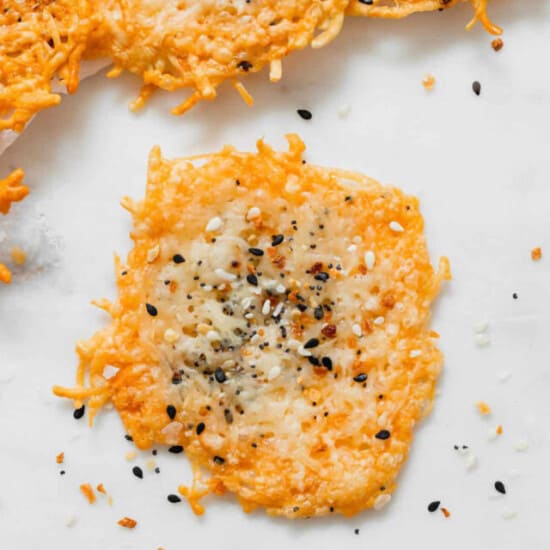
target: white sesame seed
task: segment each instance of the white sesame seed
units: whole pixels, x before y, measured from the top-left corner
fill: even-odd
[[[352,326],[352,331],[355,336],[360,337],[362,336],[362,330],[359,324],[355,323]]]
[[[281,313],[284,307],[282,302],[278,303],[273,312],[273,317],[278,317]]]
[[[474,332],[478,334],[486,332],[488,330],[489,324],[487,320],[483,320],[476,322],[473,327],[474,328]]]
[[[485,333],[479,333],[474,336],[475,343],[476,343],[478,347],[485,347],[489,345],[491,340],[490,339],[489,335]]]
[[[248,309],[252,304],[253,298],[251,297],[244,297],[241,302],[241,307],[242,305],[243,309]]]
[[[392,231],[397,232],[403,232],[404,230],[403,226],[398,222],[396,221],[392,221],[389,223],[389,227]]]
[[[303,345],[300,345],[297,350],[299,354],[300,355],[304,357],[308,357],[312,355],[310,351],[304,348]]]
[[[501,371],[497,376],[498,380],[503,383],[507,381],[511,378],[512,374],[508,371]]]
[[[179,338],[179,337],[178,333],[174,330],[170,328],[168,328],[164,333],[164,340],[168,343],[172,343],[176,342]]]
[[[346,118],[349,114],[351,109],[351,105],[347,104],[343,104],[338,108],[337,113],[340,118]]]
[[[377,316],[373,321],[374,324],[376,325],[380,325],[384,324],[385,318],[382,316]]]
[[[524,452],[528,450],[529,446],[529,442],[525,439],[520,439],[514,443],[514,449],[519,452]]]
[[[380,510],[389,503],[391,499],[391,495],[389,494],[380,494],[375,500],[374,505],[374,509],[378,511]]]
[[[106,365],[103,370],[103,377],[108,380],[112,378],[118,373],[119,369],[119,368],[110,365]]]
[[[237,277],[233,274],[228,272],[225,270],[221,268],[216,268],[214,272],[216,276],[220,278],[221,279],[228,281],[235,281]]]
[[[262,314],[264,315],[268,315],[270,311],[271,307],[271,303],[270,300],[265,300],[265,301],[262,307]]]
[[[273,366],[269,371],[267,377],[268,381],[272,381],[273,380],[279,376],[281,372],[281,367],[279,366]]]
[[[504,509],[502,513],[501,512],[501,517],[506,520],[509,520],[514,518],[517,516],[517,512],[513,510],[509,509]]]
[[[487,433],[487,438],[489,441],[493,441],[497,439],[498,435],[499,435],[497,431],[497,427],[490,427]]]
[[[212,291],[213,289],[213,287],[211,285],[205,284],[203,288],[204,291]]]
[[[75,515],[71,513],[72,514],[68,514],[65,519],[65,524],[67,527],[71,527],[75,525],[76,521],[76,517]]]
[[[352,253],[356,252],[357,248],[358,247],[354,244],[352,244],[348,246],[347,251],[351,253]]]
[[[244,315],[245,319],[252,319],[254,316],[254,314],[252,313],[247,313]]]
[[[150,263],[154,262],[158,256],[160,251],[160,246],[157,244],[148,250],[147,255],[147,262]]]
[[[206,226],[206,231],[211,232],[217,231],[222,228],[223,223],[222,219],[217,216],[210,219]]]
[[[285,293],[286,289],[284,285],[280,284],[275,288],[275,290],[278,294],[282,294]]]
[[[475,468],[477,465],[477,456],[470,452],[465,455],[464,459],[464,463],[467,470],[471,470]]]
[[[221,338],[219,333],[218,332],[214,330],[211,330],[207,332],[206,337],[210,342],[220,341]]]
[[[364,257],[365,264],[368,270],[372,270],[375,264],[375,255],[373,251],[369,251],[365,252]]]
[[[418,357],[422,354],[421,350],[415,349],[417,350],[412,350],[409,352],[409,356],[410,358],[414,358]]]
[[[246,219],[250,221],[251,220],[258,218],[261,214],[261,210],[257,207],[253,207],[248,210],[246,217]]]

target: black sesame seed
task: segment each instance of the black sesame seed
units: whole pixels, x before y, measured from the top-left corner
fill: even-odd
[[[314,279],[319,281],[326,282],[329,278],[330,277],[328,273],[324,272],[320,272],[314,276]]]
[[[309,110],[303,109],[297,109],[297,112],[300,117],[305,120],[311,120],[312,118],[312,114]]]
[[[311,364],[314,366],[319,366],[320,364],[320,362],[318,358],[314,356],[308,356],[307,358],[310,364]]]
[[[481,85],[479,81],[474,81],[472,84],[472,89],[474,93],[478,96],[480,96],[481,90]]]
[[[225,463],[225,459],[217,455],[213,457],[213,460],[215,464],[221,465]]]
[[[168,452],[175,454],[177,454],[182,453],[184,449],[183,448],[181,445],[175,445],[170,447],[169,446]]]
[[[157,308],[151,304],[147,303],[145,304],[147,312],[147,313],[152,316],[157,316],[158,312]]]
[[[429,504],[427,508],[429,512],[434,512],[438,509],[440,505],[440,501],[434,501],[430,503]]]
[[[62,470],[58,473],[61,475],[65,475],[66,471],[64,470]]]
[[[78,419],[77,420],[83,417],[85,413],[85,405],[80,406],[82,407],[76,409],[73,411],[73,415],[74,419]]]
[[[246,72],[247,72],[254,66],[249,61],[245,60],[242,61],[237,64],[237,66],[238,68]]]
[[[322,306],[317,306],[314,311],[314,316],[316,320],[320,320],[323,318],[324,314]]]
[[[311,338],[304,344],[304,348],[307,349],[309,349],[317,347],[319,344],[319,340],[316,338]]]
[[[381,430],[374,436],[378,439],[383,440],[387,440],[390,436],[391,435],[389,431],[387,430]]]
[[[232,424],[233,422],[233,416],[230,410],[229,409],[225,409],[224,412],[224,417],[227,424]]]
[[[172,405],[168,405],[166,408],[167,415],[168,415],[171,420],[174,420],[175,417],[177,412],[175,407]]]
[[[252,255],[257,256],[259,257],[264,255],[264,251],[258,248],[249,248],[248,250]]]
[[[300,304],[302,303],[296,305],[297,309],[303,313],[304,312],[307,310],[307,306],[304,304]]]
[[[359,535],[360,531],[357,527],[355,530],[354,528],[354,533],[355,535]]]
[[[272,241],[271,246],[274,247],[280,245],[284,240],[284,236],[281,234],[277,234],[279,235],[273,235],[272,237]]]
[[[158,467],[156,467],[154,471],[155,471],[156,474],[159,474],[160,472],[160,468]]]
[[[167,500],[171,503],[177,503],[181,502],[181,498],[177,495],[173,494],[170,494],[167,496]]]
[[[197,425],[196,430],[196,434],[199,435],[205,430],[205,424],[202,422],[201,422]]]
[[[214,374],[215,378],[218,383],[224,383],[227,379],[226,375],[222,368],[221,367],[217,367]]]
[[[143,472],[141,468],[137,466],[134,466],[132,470],[133,473],[137,478],[142,479],[143,479]]]
[[[352,379],[356,382],[364,382],[367,380],[368,376],[366,373],[361,373],[357,375]]]
[[[299,511],[299,507],[298,506],[294,506],[293,508],[293,512],[295,513]]]
[[[326,356],[321,358],[322,365],[330,371],[332,370],[333,366],[332,359],[329,357]]]
[[[506,494],[506,490],[504,484],[500,481],[496,481],[494,484],[495,490],[500,493],[502,494]]]
[[[181,255],[179,254],[175,254],[172,259],[173,259],[173,262],[177,264],[183,263],[185,262],[185,258]]]
[[[258,284],[258,280],[257,277],[253,274],[248,274],[246,278],[247,282],[252,285],[255,286],[259,285]]]
[[[518,295],[517,293],[513,293],[512,297],[513,297],[514,300],[517,300],[518,299]]]

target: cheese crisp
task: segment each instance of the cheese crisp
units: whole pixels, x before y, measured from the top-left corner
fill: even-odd
[[[136,445],[143,450],[155,443],[183,446],[196,474],[192,487],[179,488],[198,514],[203,511],[197,500],[208,493],[235,493],[246,512],[262,506],[270,514],[294,518],[339,513],[347,515],[388,503],[409,447],[415,423],[430,410],[443,357],[436,345],[437,334],[429,329],[430,307],[450,269],[444,257],[436,273],[430,264],[417,199],[356,173],[311,166],[302,162],[303,144],[297,136],[289,135],[289,152],[279,154],[260,141],[257,154],[241,153],[228,146],[218,154],[172,161],[163,159],[158,148],[151,151],[146,199],[137,203],[125,198],[124,204],[134,217],[134,247],[125,263],[117,261],[118,300],[99,304],[112,316],[112,324],[76,348],[80,357],[76,389],[54,388],[56,395],[88,400],[90,419],[107,400],[112,400]]]
[[[360,0],[351,0],[350,4],[347,11],[347,15],[356,15],[387,18],[401,18],[417,12],[444,10],[467,0],[374,0],[370,1]],[[466,27],[469,31],[479,20],[486,30],[491,33],[497,35],[502,33],[502,29],[491,22],[486,12],[487,8],[488,0],[469,0],[475,11],[474,16]]]
[[[247,73],[260,71],[267,63],[271,65],[270,78],[275,81],[281,78],[281,59],[293,50],[302,49],[310,44],[314,47],[321,47],[337,35],[343,23],[345,10],[349,0],[238,0],[192,0],[185,2],[178,0],[97,0],[97,9],[103,15],[101,29],[95,35],[90,55],[107,56],[113,59],[115,67],[109,75],[117,77],[124,69],[143,77],[145,86],[131,108],[138,109],[157,87],[171,91],[185,87],[196,91],[173,112],[181,115],[201,99],[215,99],[217,86],[229,78],[247,102],[252,104],[252,99],[238,80]]]
[[[60,95],[52,93],[52,80],[57,76],[63,83],[70,94],[78,89],[78,73],[80,60],[85,48],[87,38],[91,28],[91,6],[89,0],[2,0],[0,12],[0,130],[14,130],[20,133],[28,121],[40,110],[59,104]]]

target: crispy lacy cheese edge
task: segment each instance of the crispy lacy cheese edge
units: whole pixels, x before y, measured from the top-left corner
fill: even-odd
[[[290,459],[257,448],[256,452],[263,453],[256,464],[266,481],[265,485],[251,483],[250,448],[238,450],[240,458],[234,460],[212,459],[212,447],[204,436],[181,435],[182,423],[167,420],[167,390],[171,380],[157,368],[160,360],[159,351],[154,344],[139,337],[143,320],[143,304],[148,293],[143,284],[151,268],[151,252],[162,237],[177,223],[185,206],[174,192],[174,178],[182,169],[214,179],[235,177],[237,173],[260,172],[267,186],[280,186],[281,174],[297,174],[307,189],[321,181],[337,187],[339,179],[356,182],[378,196],[383,192],[391,193],[396,201],[405,200],[417,204],[416,199],[404,196],[399,190],[385,187],[357,173],[319,168],[301,162],[304,146],[297,136],[289,135],[289,152],[277,154],[260,140],[257,155],[238,152],[227,146],[220,153],[171,162],[162,158],[158,147],[151,152],[146,199],[138,204],[126,198],[123,204],[133,214],[135,231],[131,232],[135,245],[124,266],[117,257],[116,264],[119,296],[115,303],[103,300],[96,303],[112,317],[111,325],[76,347],[80,358],[75,388],[53,387],[57,396],[74,399],[77,407],[87,400],[90,424],[101,407],[112,399],[137,447],[148,448],[155,442],[183,445],[196,473],[191,487],[180,486],[180,493],[188,499],[197,514],[204,512],[199,500],[208,493],[223,494],[228,491],[236,494],[245,512],[262,506],[270,514],[292,518],[324,515],[335,511],[349,516],[369,507],[379,508],[389,501],[399,469],[405,459],[415,423],[431,410],[436,379],[442,363],[442,353],[430,342],[439,335],[427,328],[430,304],[437,295],[442,281],[450,278],[448,260],[442,257],[437,274],[430,266],[422,234],[423,223],[416,209],[412,214],[410,243],[422,257],[422,318],[420,334],[415,334],[413,340],[424,342],[426,351],[421,358],[415,377],[420,383],[408,387],[409,399],[400,405],[400,423],[395,426],[396,446],[390,451],[382,445],[370,456],[376,465],[363,482],[354,483],[349,476],[345,483],[329,467],[305,478],[302,494],[295,494],[294,483],[283,464]],[[107,378],[104,374],[106,367],[116,367],[116,374]],[[203,476],[204,469],[212,474],[207,480]]]
[[[346,15],[375,17],[397,19],[405,17],[414,13],[447,9],[467,0],[395,0],[391,1],[383,0],[376,0],[371,4],[367,4],[358,0],[352,0],[347,10]],[[488,32],[495,35],[502,35],[502,29],[493,23],[490,19],[487,13],[488,0],[470,0],[475,13],[471,21],[467,24],[466,29],[469,30],[479,21]]]

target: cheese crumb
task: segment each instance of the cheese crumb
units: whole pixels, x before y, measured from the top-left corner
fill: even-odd
[[[476,402],[476,406],[480,414],[484,416],[491,414],[491,409],[489,405],[482,401]]]
[[[531,253],[531,257],[533,261],[538,261],[541,259],[542,255],[542,249],[539,247],[532,249]]]
[[[20,247],[16,246],[14,246],[11,251],[11,256],[14,263],[19,266],[24,264],[26,261],[26,253]]]

